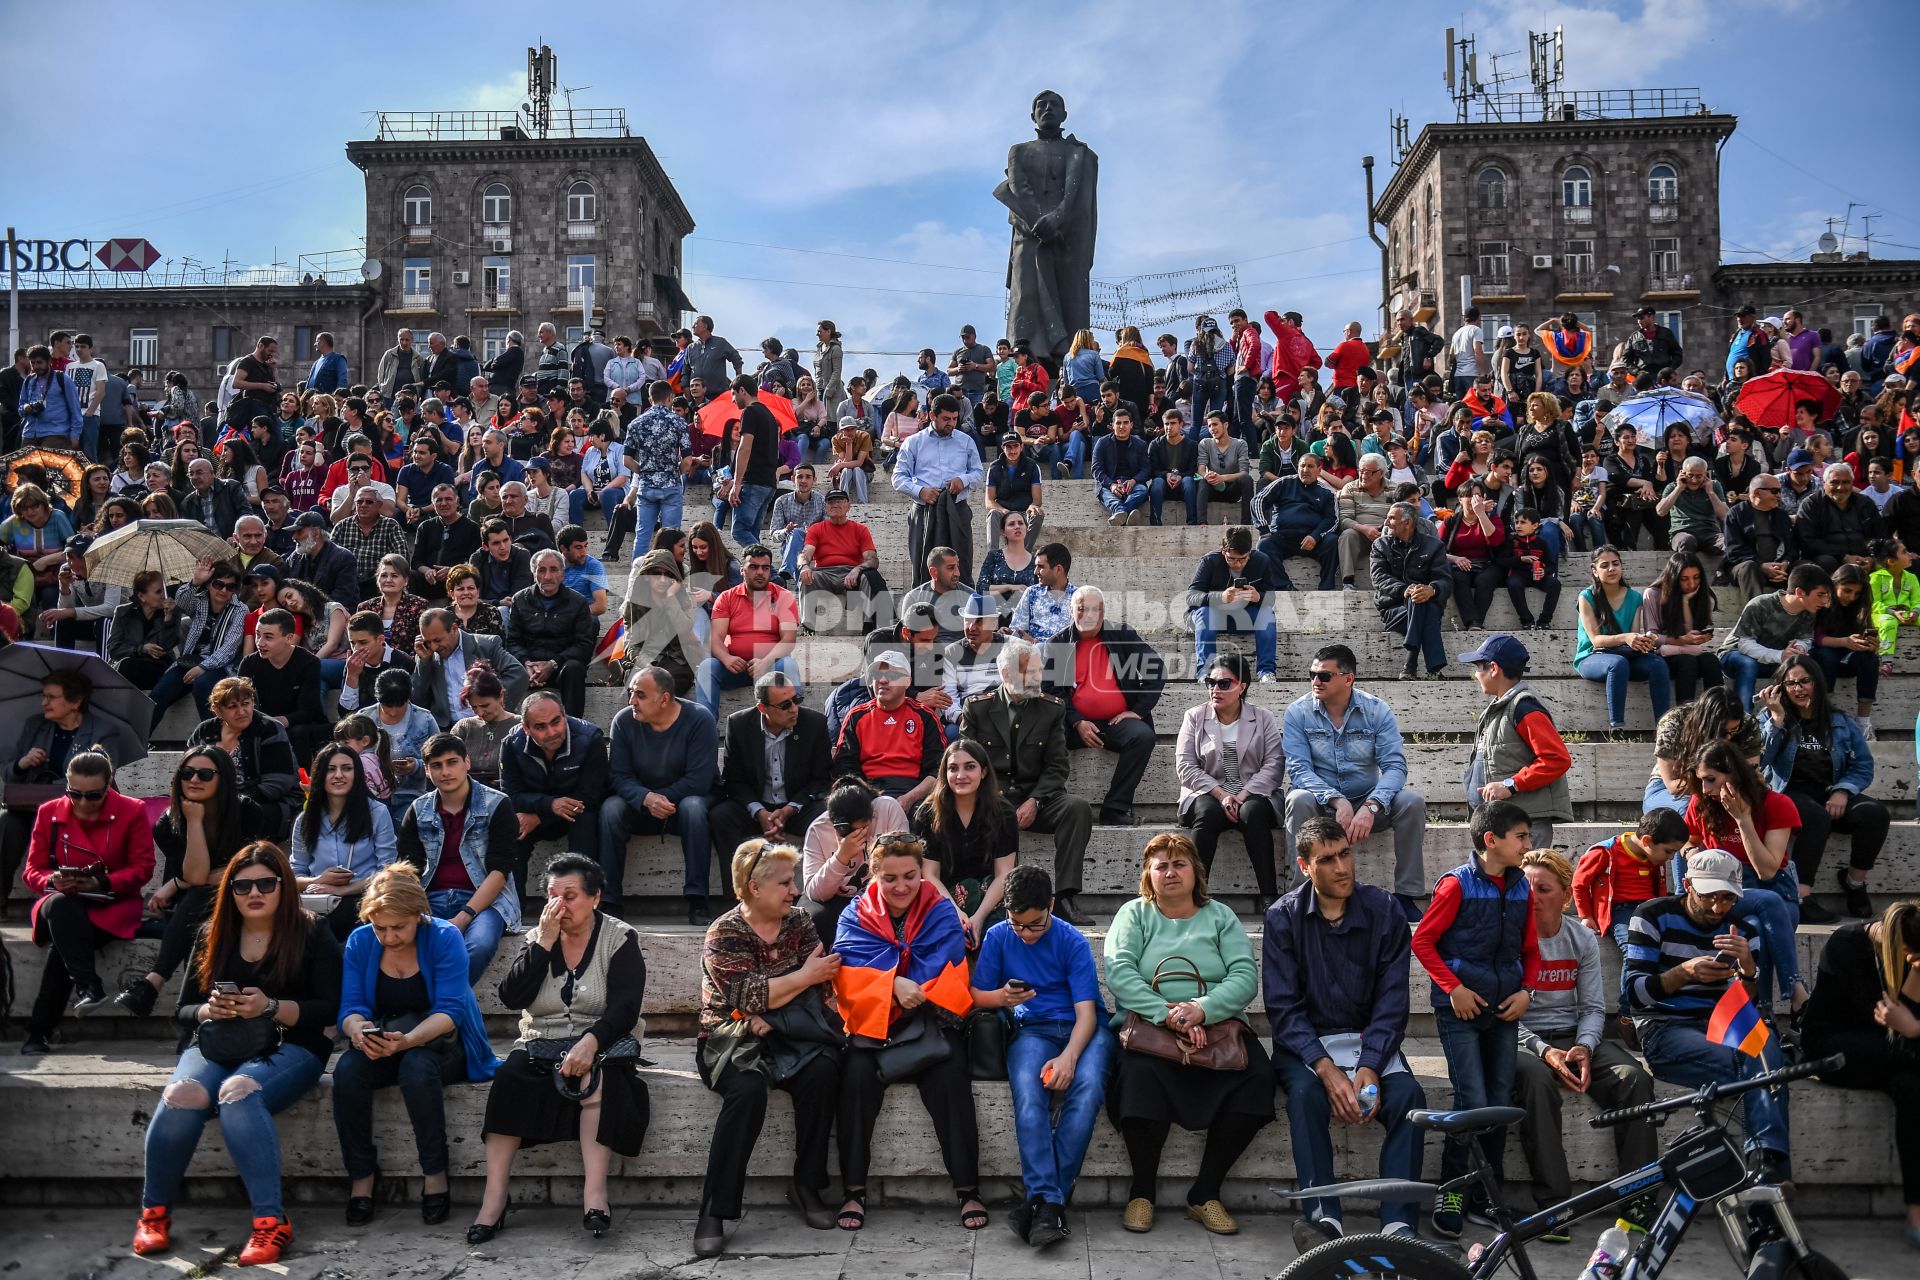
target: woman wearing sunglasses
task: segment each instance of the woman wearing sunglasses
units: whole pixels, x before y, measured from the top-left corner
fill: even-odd
[[[145,1177],[133,1251],[144,1256],[170,1249],[171,1208],[208,1120],[218,1116],[222,1137],[251,1203],[251,1231],[237,1261],[242,1266],[276,1263],[293,1240],[282,1197],[279,1141],[273,1118],[317,1084],[333,1047],[327,1035],[339,1005],[342,963],[339,946],[324,923],[301,907],[295,877],[285,855],[271,842],[255,841],[234,857],[221,877],[209,922],[196,942],[176,1017],[191,1036],[150,1120],[145,1141]]]
[[[1245,654],[1230,651],[1217,656],[1206,672],[1207,701],[1186,711],[1176,741],[1176,766],[1181,788],[1178,811],[1180,824],[1193,830],[1197,857],[1210,873],[1220,833],[1230,828],[1241,831],[1255,875],[1258,913],[1262,915],[1278,894],[1272,835],[1277,820],[1272,794],[1279,789],[1284,763],[1281,729],[1271,711],[1244,701],[1251,674]]]
[[[141,916],[140,895],[154,868],[152,833],[140,802],[113,789],[113,767],[107,756],[95,750],[76,753],[65,767],[65,794],[38,805],[28,847],[24,881],[39,897],[31,911],[33,943],[52,948],[29,1018],[22,1054],[45,1054],[70,996],[76,996],[75,1013],[83,1015],[108,1001],[95,964],[95,946],[111,938],[133,938]]]

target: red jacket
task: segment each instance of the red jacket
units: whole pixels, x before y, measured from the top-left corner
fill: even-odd
[[[1322,360],[1312,343],[1301,330],[1275,311],[1268,310],[1263,317],[1274,338],[1270,362],[1270,370],[1278,398],[1288,401],[1300,392],[1300,373],[1309,368],[1318,369],[1322,367]]]
[[[1027,397],[1036,392],[1046,393],[1050,386],[1050,378],[1045,368],[1037,359],[1033,359],[1024,367],[1017,370],[1010,386],[1011,410],[1016,411],[1027,406]]]
[[[141,800],[110,790],[98,821],[89,824],[75,821],[71,802],[63,796],[42,804],[37,811],[22,877],[31,889],[42,896],[51,893],[50,883],[58,866],[82,866],[104,861],[113,898],[110,902],[88,902],[88,916],[96,928],[121,939],[133,937],[142,915],[142,892],[151,878],[156,864],[151,825]],[[33,908],[35,942],[43,942],[37,918],[42,897]]]
[[[1333,371],[1331,386],[1336,390],[1357,386],[1357,371],[1371,363],[1371,352],[1365,343],[1358,339],[1345,339],[1335,347],[1326,360],[1326,366]]]
[[[1636,908],[1639,902],[1667,895],[1665,864],[1643,858],[1627,849],[1623,835],[1608,842],[1591,846],[1576,865],[1572,892],[1575,909],[1580,919],[1596,921],[1602,933],[1610,931],[1615,903],[1626,909]],[[1645,893],[1643,897],[1616,898],[1616,880],[1619,888]]]

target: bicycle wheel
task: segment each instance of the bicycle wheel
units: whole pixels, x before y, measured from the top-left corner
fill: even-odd
[[[1278,1280],[1468,1280],[1472,1274],[1454,1253],[1436,1244],[1407,1234],[1364,1234],[1341,1237],[1318,1246],[1302,1255],[1280,1273]]]
[[[1795,1260],[1783,1274],[1782,1280],[1848,1280],[1848,1273],[1836,1263],[1819,1253],[1809,1253],[1805,1257]]]

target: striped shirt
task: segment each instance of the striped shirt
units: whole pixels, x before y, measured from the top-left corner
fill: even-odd
[[[1638,905],[1630,924],[1622,974],[1622,1005],[1637,1017],[1705,1022],[1732,979],[1708,983],[1691,981],[1671,995],[1660,989],[1660,974],[1699,956],[1713,956],[1718,950],[1713,941],[1716,935],[1741,932],[1730,917],[1717,924],[1700,925],[1687,914],[1684,894],[1653,899]],[[1757,958],[1761,952],[1761,940],[1756,936],[1747,939]]]

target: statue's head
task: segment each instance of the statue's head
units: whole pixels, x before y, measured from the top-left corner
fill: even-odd
[[[1067,116],[1064,99],[1059,93],[1051,90],[1045,90],[1037,94],[1032,103],[1031,116],[1035,124],[1040,128],[1056,130],[1060,128]]]

